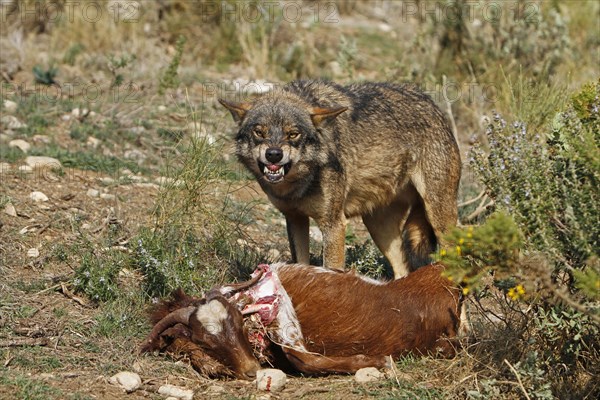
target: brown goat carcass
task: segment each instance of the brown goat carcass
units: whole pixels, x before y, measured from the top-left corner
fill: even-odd
[[[210,291],[205,298],[196,299],[177,292],[173,301],[161,304],[153,313],[154,328],[142,346],[142,351],[161,349],[171,352],[182,351],[190,355],[194,364],[209,375],[224,373],[229,369],[239,378],[252,378],[262,362],[287,370],[294,370],[307,374],[352,373],[363,367],[383,368],[389,364],[388,356],[397,357],[410,353],[454,355],[457,334],[466,327],[462,317],[462,292],[442,276],[443,266],[434,264],[420,268],[402,279],[385,282],[375,280],[349,272],[340,272],[319,267],[287,264],[263,265],[254,272],[250,281],[221,287]]]

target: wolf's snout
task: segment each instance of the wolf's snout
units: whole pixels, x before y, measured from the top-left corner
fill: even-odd
[[[283,152],[281,148],[275,147],[269,147],[266,151],[265,156],[268,161],[272,163],[277,163],[282,160],[283,156]]]

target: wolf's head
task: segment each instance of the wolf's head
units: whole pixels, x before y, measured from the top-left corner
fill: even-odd
[[[238,157],[256,177],[262,183],[273,185],[284,182],[292,183],[304,179],[306,174],[310,173],[310,166],[324,156],[319,151],[321,129],[348,108],[344,107],[323,108],[312,107],[296,96],[286,93],[277,92],[260,97],[249,103],[234,103],[219,98],[219,102],[228,109],[240,127],[236,137]]]

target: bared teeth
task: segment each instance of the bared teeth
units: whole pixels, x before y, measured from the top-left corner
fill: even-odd
[[[282,177],[285,173],[284,169],[283,167],[279,167],[278,169],[274,171],[270,170],[268,166],[265,165],[264,170],[263,168],[263,173],[266,174],[274,176],[281,175]]]

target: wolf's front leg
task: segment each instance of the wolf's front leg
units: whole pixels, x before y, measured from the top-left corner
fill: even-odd
[[[344,270],[345,262],[345,243],[346,221],[345,217],[343,215],[336,220],[319,223],[319,226],[323,234],[323,266],[332,269]]]
[[[299,214],[286,214],[286,224],[289,243],[292,256],[292,261],[298,263],[307,265],[310,263],[309,248],[309,217]]]

